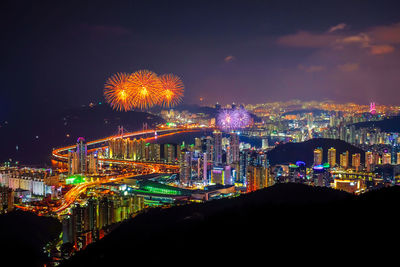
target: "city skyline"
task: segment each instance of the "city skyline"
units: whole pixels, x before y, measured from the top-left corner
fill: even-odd
[[[337,243],[353,244],[350,251],[361,258],[377,244],[389,244],[397,230],[395,217],[400,201],[400,15],[400,1],[347,0],[327,1],[306,0],[136,1],[7,1],[0,10],[2,33],[0,75],[2,82],[0,93],[0,220],[1,255],[4,261],[26,266],[127,266],[144,262],[148,265],[172,263],[178,266],[204,260],[205,264],[250,266],[271,261],[269,255],[300,262],[297,253],[306,258],[307,263],[334,254],[344,263],[346,252]]]

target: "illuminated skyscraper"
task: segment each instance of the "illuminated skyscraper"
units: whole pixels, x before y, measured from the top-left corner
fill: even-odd
[[[238,176],[236,182],[243,183],[245,183],[244,182],[246,175],[246,169],[248,164],[247,159],[247,153],[243,152],[240,152],[240,156],[238,172]]]
[[[186,147],[184,143],[184,142],[180,145],[176,145],[176,154],[173,155],[177,155],[173,157],[173,162],[180,162],[181,160],[181,156],[180,158],[181,152],[184,149],[186,149]],[[175,152],[175,146],[174,144],[172,151],[174,154]]]
[[[367,170],[367,171],[371,171],[371,166],[374,164],[373,153],[369,151],[365,152],[365,166]]]
[[[174,162],[175,158],[175,146],[171,144],[164,144],[164,160],[166,160],[166,162],[170,163]],[[180,158],[180,155],[179,156]]]
[[[161,159],[161,148],[160,144],[152,144],[153,146],[153,160],[157,162],[159,162]]]
[[[361,157],[360,153],[356,153],[352,155],[352,167],[358,171],[360,167],[361,163]]]
[[[248,166],[247,169],[246,180],[246,184],[247,192],[252,192],[266,187],[271,185],[268,173],[268,169],[260,166]]]
[[[370,113],[374,115],[375,113],[376,115],[376,106],[375,102],[371,102],[370,105]]]
[[[223,150],[223,154],[227,157],[226,158],[225,160],[227,164],[231,164],[232,162],[232,156],[231,147],[228,145],[224,147],[226,148],[224,152]]]
[[[135,150],[136,140],[133,140],[127,139],[127,157],[128,159],[132,159],[136,158],[136,152]]]
[[[110,158],[119,159],[126,159],[130,157],[132,155],[133,157],[133,153],[130,153],[130,149],[132,149],[133,144],[130,143],[134,142],[128,139],[118,138],[113,138],[108,141],[109,147],[109,156]]]
[[[336,164],[336,149],[333,147],[331,147],[328,151],[328,162],[330,166],[330,167],[334,167]]]
[[[267,138],[263,138],[262,141],[262,149],[267,149],[269,147],[268,140]]]
[[[203,169],[202,167],[203,173],[203,183],[206,184],[208,183],[208,179],[207,174],[208,173],[207,162],[208,157],[207,153],[203,153],[203,159],[202,157],[203,163]]]
[[[230,185],[234,184],[233,178],[232,175],[232,170],[230,165],[227,165],[223,167],[218,166],[214,166],[211,171],[211,183],[213,184]]]
[[[202,138],[202,148],[203,152],[207,153],[207,161],[212,163],[213,161],[213,141],[211,136],[207,136],[206,138]]]
[[[146,144],[145,140],[141,138],[140,141],[140,155],[141,155],[140,159],[141,161],[145,161],[147,160],[146,157]]]
[[[72,151],[68,151],[68,174],[75,174],[79,173],[79,160],[78,155],[77,153]]]
[[[216,184],[223,184],[224,182],[224,169],[221,167],[213,167],[211,173],[211,183]]]
[[[143,154],[145,154],[144,161],[149,161],[150,159],[150,143],[146,143],[145,147],[145,151],[144,149],[145,153]]]
[[[76,152],[77,152],[79,163],[78,171],[83,174],[86,173],[87,168],[87,164],[86,160],[87,156],[87,147],[85,139],[83,137],[79,137],[77,141],[77,148]]]
[[[193,156],[191,151],[183,150],[182,149],[180,159],[181,157],[180,166],[180,180],[181,184],[183,184],[187,185],[191,182],[192,162],[192,156]]]
[[[194,146],[195,150],[201,150],[202,148],[202,142],[200,138],[195,138],[195,148]]]
[[[217,165],[222,165],[222,133],[219,131],[217,130],[213,132],[214,142],[214,164]]]
[[[235,163],[239,161],[239,136],[237,133],[233,133],[233,131],[230,135],[230,147],[231,153],[230,153],[231,158],[229,163]]]
[[[384,153],[383,155],[382,164],[391,164],[391,154],[389,153]]]
[[[355,144],[356,142],[356,130],[355,125],[350,125],[349,130],[349,137],[347,141],[352,144]]]
[[[230,185],[234,184],[233,180],[232,179],[231,170],[231,166],[227,165],[226,165],[224,169],[224,185]]]
[[[98,160],[97,156],[94,155],[96,154],[90,154],[88,157],[88,173],[94,174],[98,173]]]
[[[347,151],[340,154],[340,166],[345,169],[348,168],[349,164],[349,152]]]
[[[315,165],[320,165],[322,164],[323,156],[323,152],[322,148],[319,147],[314,150],[314,165],[317,166]]]

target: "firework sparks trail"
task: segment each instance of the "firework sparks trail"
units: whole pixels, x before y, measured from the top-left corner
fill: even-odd
[[[245,109],[241,108],[239,109],[222,109],[217,116],[217,125],[221,128],[227,130],[232,130],[247,127],[250,123],[251,119],[250,115]]]
[[[160,79],[162,87],[162,92],[161,105],[167,107],[171,107],[175,106],[181,102],[183,96],[184,86],[180,78],[172,74],[167,74],[160,76]]]
[[[118,73],[108,78],[105,84],[104,90],[104,94],[106,101],[110,104],[113,109],[120,111],[127,111],[132,108],[131,97],[129,88],[128,83],[129,85],[128,77],[129,79],[129,74],[123,73]]]
[[[143,109],[149,108],[159,103],[161,98],[161,83],[159,77],[155,73],[148,70],[139,70],[129,76],[129,82],[128,86],[132,94],[132,105],[134,108]]]

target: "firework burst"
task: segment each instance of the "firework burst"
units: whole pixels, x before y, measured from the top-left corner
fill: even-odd
[[[127,111],[132,108],[131,97],[128,78],[129,78],[129,74],[123,73],[118,73],[108,78],[105,84],[104,90],[104,94],[106,101],[110,104],[113,109],[120,111],[125,110],[123,111]]]
[[[171,107],[175,106],[181,102],[183,96],[184,86],[180,78],[172,74],[167,74],[160,76],[160,79],[162,88],[162,92],[161,105],[167,107]]]
[[[222,109],[218,114],[217,119],[217,124],[220,128],[228,130],[237,128],[236,127],[235,125],[235,121],[231,110],[226,109]]]
[[[149,108],[159,103],[161,98],[161,94],[160,94],[162,86],[160,80],[157,75],[153,72],[146,70],[139,70],[129,76],[129,81],[128,86],[131,93],[132,97],[131,101],[134,108],[144,109]]]
[[[217,125],[221,128],[227,130],[231,130],[236,129],[243,128],[247,127],[250,123],[251,119],[250,115],[245,109],[241,108],[239,109],[233,109],[235,110],[227,109],[223,109],[218,113],[217,120]]]
[[[238,109],[237,109],[232,112],[232,116],[236,122],[236,127],[239,128],[243,128],[247,127],[250,123],[251,121],[251,117],[247,110],[243,109],[245,108],[240,108]]]

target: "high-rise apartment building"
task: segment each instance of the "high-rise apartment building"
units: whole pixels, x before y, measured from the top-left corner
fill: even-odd
[[[192,168],[192,156],[193,156],[191,151],[183,150],[182,149],[180,159],[181,157],[180,164],[180,180],[181,184],[183,184],[187,185],[191,182],[192,174],[191,176]]]
[[[336,164],[336,149],[333,147],[331,147],[328,151],[328,164],[331,166],[329,167],[334,167]]]
[[[359,170],[361,163],[361,157],[360,153],[356,153],[352,155],[352,166],[356,171],[360,171]]]
[[[317,166],[315,165],[320,165],[322,164],[323,156],[323,151],[321,147],[314,149],[314,165]]]
[[[269,175],[268,168],[265,168],[261,166],[248,166],[247,168],[246,181],[247,192],[252,192],[272,185],[274,183]]]
[[[383,156],[382,160],[382,164],[391,164],[391,154],[389,153],[384,153]]]
[[[230,162],[228,163],[235,163],[239,161],[239,135],[236,133],[231,132],[229,141],[230,145]]]
[[[373,153],[369,151],[368,151],[366,152],[365,153],[365,166],[367,171],[371,171],[371,167],[374,163]]]
[[[78,172],[83,174],[86,173],[87,167],[87,161],[86,163],[87,157],[87,147],[85,139],[83,137],[79,137],[77,141],[77,147],[76,152],[78,156],[79,163]]]
[[[349,152],[347,151],[340,154],[340,167],[344,168],[345,169],[349,167]]]
[[[213,132],[214,146],[214,164],[218,166],[222,165],[222,133],[219,131],[217,130]]]

